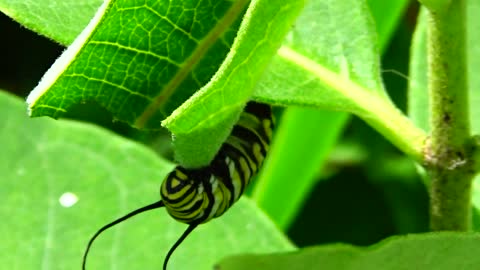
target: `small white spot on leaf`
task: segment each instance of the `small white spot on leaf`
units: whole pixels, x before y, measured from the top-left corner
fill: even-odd
[[[17,171],[16,170],[18,176],[22,176],[25,175],[26,171],[25,168],[21,167],[22,168],[18,168]]]
[[[59,199],[59,202],[63,207],[68,208],[72,206],[78,202],[78,197],[73,193],[70,192],[66,192],[62,194]]]

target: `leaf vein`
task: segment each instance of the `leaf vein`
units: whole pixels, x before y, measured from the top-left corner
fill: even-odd
[[[181,63],[176,62],[169,58],[164,56],[153,53],[154,52],[139,49],[113,42],[107,41],[96,40],[92,40],[88,43],[90,44],[97,45],[102,45],[116,47],[120,49],[121,49],[139,54],[147,55],[152,56],[160,60],[164,60],[178,67],[181,67]]]

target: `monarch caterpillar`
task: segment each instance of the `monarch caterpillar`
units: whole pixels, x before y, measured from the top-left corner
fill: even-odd
[[[161,200],[133,211],[100,228],[89,241],[83,257],[82,269],[85,270],[87,256],[93,242],[103,231],[140,213],[158,208],[165,207],[170,216],[179,221],[190,225],[169,250],[163,264],[163,269],[166,270],[168,261],[175,250],[198,225],[220,216],[232,206],[243,193],[245,189],[262,164],[268,150],[273,130],[273,120],[270,106],[254,102],[249,102],[241,115],[239,120],[209,166],[196,169],[189,169],[178,166],[167,175],[160,188]]]

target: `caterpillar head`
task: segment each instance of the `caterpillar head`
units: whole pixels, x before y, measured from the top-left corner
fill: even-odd
[[[110,228],[138,214],[151,210],[163,207],[166,207],[169,214],[178,220],[183,221],[177,217],[179,213],[174,206],[176,202],[175,196],[181,196],[187,192],[196,191],[191,193],[198,192],[197,185],[189,178],[183,178],[184,175],[178,174],[176,169],[169,174],[163,182],[161,188],[161,194],[162,200],[156,202],[135,210],[109,223],[101,228],[93,235],[88,244],[83,257],[82,270],[86,270],[86,261],[90,248],[95,240],[101,233]],[[169,259],[175,250],[196,227],[199,223],[195,222],[195,218],[192,222],[184,222],[190,224],[186,230],[169,250],[164,260],[163,269],[166,270]]]
[[[180,167],[179,166],[166,177],[161,186],[160,191],[161,198],[169,214],[178,221],[189,224],[206,222],[209,218],[209,203],[208,192],[204,192],[206,187],[208,188],[211,185],[205,184],[211,177],[211,175],[206,168],[200,169],[187,169]]]

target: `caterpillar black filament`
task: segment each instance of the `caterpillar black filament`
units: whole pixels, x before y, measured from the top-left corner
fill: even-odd
[[[140,213],[158,208],[165,207],[170,215],[179,221],[190,225],[168,252],[164,260],[163,269],[166,270],[168,261],[173,252],[183,241],[199,224],[207,222],[213,218],[219,217],[233,205],[243,193],[252,178],[258,171],[268,151],[273,131],[273,120],[270,106],[254,102],[249,102],[241,115],[239,120],[209,166],[196,169],[188,169],[178,166],[165,178],[160,189],[161,200],[133,211],[122,217],[100,228],[90,239],[83,257],[82,269],[85,270],[87,255],[94,240],[105,230],[127,219]]]

